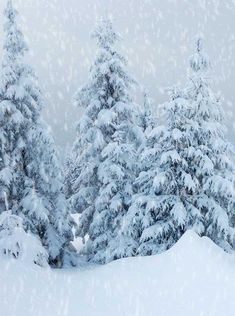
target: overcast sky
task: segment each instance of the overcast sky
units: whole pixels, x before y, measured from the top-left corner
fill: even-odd
[[[120,50],[127,58],[129,62],[129,71],[137,80],[141,84],[149,90],[157,109],[158,104],[168,99],[167,95],[162,92],[163,88],[186,81],[188,72],[188,59],[193,50],[192,39],[197,33],[204,33],[205,46],[214,67],[212,74],[215,80],[214,85],[214,90],[221,93],[228,120],[229,136],[234,143],[235,85],[235,0],[229,0],[67,0],[13,0],[20,13],[20,22],[30,48],[29,60],[36,70],[48,104],[44,112],[44,117],[51,126],[57,145],[65,149],[73,143],[75,135],[75,123],[81,115],[81,111],[73,107],[72,100],[73,96],[80,85],[86,82],[90,65],[94,57],[95,51],[95,43],[90,39],[90,35],[98,19],[103,15],[111,15],[114,20],[115,28],[121,33],[123,40],[120,45]],[[2,11],[6,0],[0,0],[0,10]],[[2,29],[0,35],[2,41]]]

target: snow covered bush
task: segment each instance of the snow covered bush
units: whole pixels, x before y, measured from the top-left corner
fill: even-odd
[[[137,108],[133,103],[129,93],[134,82],[127,73],[125,69],[126,61],[115,49],[115,45],[119,39],[119,35],[114,31],[110,19],[105,19],[97,28],[93,35],[97,41],[99,49],[96,59],[91,69],[89,82],[80,89],[76,97],[76,104],[85,108],[84,114],[78,125],[78,136],[73,148],[66,179],[66,189],[67,195],[75,212],[82,213],[77,234],[81,237],[89,236],[83,252],[88,256],[88,260],[103,263],[122,257],[128,252],[129,244],[128,238],[124,237],[122,219],[128,209],[133,192],[133,183],[136,165],[136,150],[140,144],[141,130],[136,124],[137,114]]]
[[[23,35],[16,24],[17,11],[12,7],[12,2],[8,0],[5,12],[6,22],[4,26],[5,38],[3,50],[3,60],[0,72],[0,195],[0,213],[10,210],[23,219],[24,227],[38,238],[49,255],[49,263],[54,266],[61,266],[70,252],[74,252],[70,243],[73,238],[72,228],[73,224],[62,188],[63,181],[54,143],[46,125],[41,118],[41,111],[44,105],[43,97],[39,87],[37,78],[32,68],[24,62],[24,57],[27,47]]]
[[[0,214],[0,256],[12,258],[21,260],[25,263],[29,263],[30,264],[34,263],[42,267],[48,267],[48,255],[45,249],[43,248],[39,239],[30,233],[26,233],[23,227],[23,223],[22,219],[18,216],[14,215],[9,211],[5,211]]]

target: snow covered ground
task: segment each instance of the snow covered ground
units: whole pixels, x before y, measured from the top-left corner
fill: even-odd
[[[227,254],[206,238],[200,238],[192,232],[187,232],[177,244],[170,250],[160,255],[150,257],[132,258],[117,261],[105,266],[80,268],[69,270],[58,270],[42,269],[35,266],[26,266],[21,262],[17,261],[1,260],[0,265],[0,316],[77,316],[179,316],[235,316],[235,256]]]

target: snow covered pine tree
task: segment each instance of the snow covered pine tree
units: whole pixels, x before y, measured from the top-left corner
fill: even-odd
[[[74,211],[82,213],[77,234],[81,237],[89,236],[83,251],[91,261],[105,263],[127,255],[129,250],[129,238],[124,236],[123,230],[126,228],[122,220],[129,207],[132,194],[132,187],[134,172],[136,165],[136,149],[140,142],[139,138],[141,134],[140,128],[135,125],[138,112],[129,95],[129,91],[134,83],[125,70],[126,60],[114,49],[119,37],[114,31],[110,19],[104,19],[93,34],[98,43],[99,51],[91,70],[89,82],[79,90],[76,99],[78,105],[87,108],[78,126],[78,138],[73,148],[70,166],[67,176],[69,184],[69,195]]]
[[[143,131],[146,136],[147,138],[147,136],[154,127],[156,127],[156,116],[153,112],[152,100],[149,96],[149,93],[146,91],[143,92],[143,98],[144,100],[143,105],[143,109],[141,106],[139,118],[140,122],[139,124],[142,128]]]
[[[194,148],[190,148],[190,155],[192,167],[196,177],[197,177],[200,190],[195,198],[195,203],[196,209],[200,211],[202,219],[203,226],[201,230],[201,234],[209,237],[217,244],[226,250],[230,250],[233,246],[234,232],[235,204],[234,177],[235,167],[232,158],[234,154],[233,148],[226,138],[225,133],[224,116],[219,99],[214,94],[210,87],[210,80],[208,76],[208,72],[210,65],[207,55],[203,52],[203,43],[202,38],[198,37],[195,42],[195,53],[190,57],[191,74],[186,93],[191,109],[191,116],[195,123],[195,129],[193,134]]]
[[[133,249],[133,255],[149,255],[162,252],[170,248],[184,233],[187,226],[188,213],[194,208],[192,196],[197,187],[197,179],[191,175],[188,167],[187,156],[187,151],[192,137],[191,124],[187,102],[183,97],[183,93],[177,88],[170,89],[171,101],[162,106],[163,113],[166,120],[166,126],[155,127],[147,136],[146,148],[141,152],[140,162],[141,166],[139,175],[136,181],[137,193],[133,198],[132,204],[126,216],[126,221],[129,228],[127,233],[136,241],[136,245]]]
[[[4,29],[5,33],[4,52],[1,70],[0,87],[0,144],[1,148],[0,155],[0,212],[11,210],[12,214],[20,216],[23,220],[23,227],[38,237],[48,253],[50,264],[56,266],[65,264],[69,254],[73,249],[69,242],[73,239],[72,228],[73,222],[70,216],[64,195],[62,193],[62,181],[60,167],[56,156],[55,147],[47,128],[41,118],[41,111],[44,102],[38,84],[37,79],[31,67],[23,62],[24,53],[28,50],[22,34],[18,28],[16,22],[17,11],[12,7],[12,2],[8,0],[5,12],[6,23]]]
[[[148,136],[151,132],[157,125],[157,119],[155,114],[153,111],[152,99],[150,98],[148,93],[145,90],[143,93],[143,105],[139,110],[138,124],[141,128],[143,133],[142,140],[137,152],[138,156],[139,157],[145,149],[147,145]],[[140,159],[138,159],[138,161],[136,173],[136,177],[137,177],[142,167],[142,165],[140,161]]]
[[[129,228],[128,233],[136,242],[137,248],[136,253],[142,255],[148,255],[161,252],[171,247],[181,236],[186,229],[192,229],[202,236],[207,236],[227,251],[233,246],[234,227],[234,164],[232,160],[232,147],[225,137],[222,111],[218,100],[211,91],[207,74],[209,64],[207,58],[202,51],[202,42],[199,38],[196,42],[196,53],[192,56],[190,64],[193,72],[185,89],[174,88],[171,92],[172,101],[165,104],[163,108],[166,119],[166,126],[155,128],[149,135],[146,148],[141,155],[142,170],[136,182],[139,192],[134,198],[126,217],[126,221]]]

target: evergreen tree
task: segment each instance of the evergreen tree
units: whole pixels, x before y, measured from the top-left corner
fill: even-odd
[[[199,211],[195,209],[193,197],[198,187],[198,182],[195,176],[191,173],[188,160],[188,148],[191,146],[193,126],[194,122],[190,118],[190,113],[187,100],[183,96],[183,92],[177,88],[173,88],[170,92],[171,96],[171,101],[163,105],[162,109],[167,125],[154,128],[148,136],[146,147],[143,151],[140,158],[141,166],[141,171],[136,181],[137,189],[137,194],[134,198],[126,218],[128,228],[128,234],[134,238],[138,247],[134,250],[133,254],[148,255],[159,253],[168,249],[179,239],[186,230],[189,219],[189,213],[194,215]],[[200,221],[197,221],[197,228],[200,232],[201,226]]]
[[[78,231],[78,236],[84,237],[89,236],[83,252],[88,255],[88,260],[103,263],[122,257],[128,252],[129,242],[128,238],[124,237],[122,220],[129,206],[133,190],[132,184],[136,165],[136,150],[140,143],[140,129],[136,126],[137,108],[132,102],[129,92],[134,82],[125,71],[126,61],[115,49],[115,45],[119,38],[118,34],[114,32],[110,19],[104,19],[94,33],[94,37],[97,41],[99,49],[96,59],[91,69],[89,82],[79,90],[76,99],[79,106],[85,107],[85,112],[78,126],[78,139],[74,146],[69,170],[67,174],[67,190],[73,207],[76,212],[82,213]]]
[[[140,121],[139,125],[141,126],[146,137],[155,126],[156,128],[156,117],[153,113],[152,99],[149,97],[149,93],[146,91],[144,91],[143,96],[144,100],[143,104],[143,108],[141,108],[140,113]]]
[[[22,218],[25,229],[39,237],[43,245],[48,252],[50,263],[58,266],[65,262],[65,255],[70,247],[70,242],[73,238],[72,229],[72,224],[65,198],[62,192],[62,182],[61,173],[54,144],[45,124],[41,118],[41,111],[44,103],[37,79],[31,67],[24,63],[23,58],[27,48],[23,36],[16,23],[17,11],[12,7],[12,2],[8,0],[5,12],[6,23],[4,29],[5,33],[4,54],[1,70],[0,91],[0,113],[1,131],[0,144],[1,148],[0,173],[0,212],[11,210],[14,215],[18,215]]]
[[[207,55],[203,52],[203,45],[202,38],[198,37],[195,43],[195,52],[190,59],[191,73],[189,83],[186,90],[186,95],[191,106],[191,116],[195,123],[195,127],[193,137],[195,144],[195,148],[189,153],[192,160],[192,168],[194,173],[198,180],[200,190],[195,198],[196,207],[203,218],[203,229],[201,234],[209,237],[217,244],[227,250],[229,250],[233,244],[234,229],[232,228],[234,220],[235,195],[234,186],[234,163],[232,159],[233,149],[231,145],[226,138],[225,134],[226,130],[224,122],[224,114],[221,107],[220,101],[213,92],[210,86],[210,79],[207,74],[210,67]]]
[[[149,255],[161,252],[169,248],[179,239],[186,229],[192,229],[202,236],[208,236],[216,243],[228,251],[233,246],[234,224],[234,164],[231,159],[232,147],[225,137],[225,129],[222,110],[218,100],[211,90],[208,75],[209,62],[202,50],[202,43],[200,38],[196,43],[196,52],[191,58],[190,63],[192,71],[189,82],[185,89],[174,88],[171,92],[171,101],[163,105],[163,113],[166,119],[166,125],[153,129],[148,138],[146,148],[141,155],[141,171],[136,181],[138,195],[133,197],[133,201],[126,217],[126,221],[128,228],[128,233],[137,244],[133,248],[133,254]]]
[[[154,128],[157,127],[157,121],[156,116],[153,111],[152,99],[150,98],[148,92],[147,94],[146,89],[143,94],[143,105],[140,109],[139,112],[138,125],[140,126],[143,133],[142,138],[141,144],[138,149],[138,156],[141,157],[142,152],[145,150],[148,145],[149,137],[149,136]],[[136,173],[136,177],[138,176],[142,169],[142,164],[139,158],[138,161]],[[136,189],[138,193],[138,189],[136,188]]]

